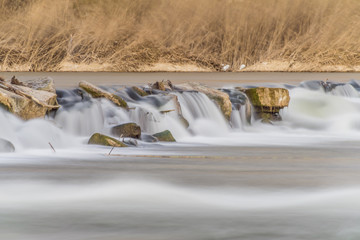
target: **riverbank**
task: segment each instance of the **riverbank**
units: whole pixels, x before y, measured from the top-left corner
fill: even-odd
[[[183,63],[160,62],[156,63],[139,63],[137,67],[119,71],[118,67],[116,65],[109,63],[77,63],[65,61],[58,65],[57,69],[50,69],[47,71],[56,72],[120,72],[128,72],[135,73],[139,72],[143,73],[160,72],[182,72],[193,73],[200,72],[204,73],[229,72],[294,72],[324,72],[328,73],[337,72],[342,72],[344,73],[349,72],[360,73],[360,65],[343,65],[339,64],[331,65],[323,65],[316,63],[306,63],[291,61],[271,60],[269,61],[257,62],[248,66],[244,65],[238,69],[234,69],[227,64],[219,64],[220,67],[204,66],[195,62]],[[30,64],[22,65],[0,66],[0,71],[5,72],[33,72]]]

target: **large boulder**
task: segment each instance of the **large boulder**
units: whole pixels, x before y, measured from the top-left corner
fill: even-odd
[[[152,135],[158,139],[158,141],[174,142],[176,141],[175,139],[169,130],[164,130],[166,131],[163,131]]]
[[[81,88],[94,98],[105,98],[109,100],[115,104],[116,105],[123,108],[128,108],[128,106],[125,100],[118,96],[114,94],[112,94],[92,84],[85,81],[81,81],[79,84],[80,89]]]
[[[38,90],[47,91],[52,93],[56,93],[56,91],[53,79],[50,77],[44,77],[42,78],[22,81],[23,84],[28,87],[33,89]]]
[[[92,135],[88,142],[88,144],[97,145],[109,146],[114,147],[126,147],[128,146],[124,143],[111,137],[98,133],[96,133]]]
[[[2,153],[9,152],[13,152],[15,151],[15,147],[14,146],[10,141],[0,138],[0,152]]]
[[[119,125],[111,128],[111,134],[115,136],[118,136],[127,137],[140,139],[141,135],[141,127],[135,123],[127,123]]]
[[[179,89],[187,91],[195,91],[203,93],[217,104],[225,117],[225,118],[229,120],[231,116],[232,110],[232,105],[228,94],[219,90],[211,88],[205,85],[195,82],[190,82],[184,84],[176,85],[176,88]]]
[[[26,86],[10,84],[10,83],[3,81],[0,84],[0,105],[1,107],[25,120],[36,118],[44,117],[46,113],[54,109],[58,109],[60,107],[57,102],[57,97],[56,93],[45,91],[33,89]]]
[[[281,118],[279,114],[279,110],[283,108],[288,106],[290,100],[289,91],[283,88],[273,88],[260,87],[256,88],[246,89],[245,92],[255,110],[255,117],[262,120],[266,122],[268,121],[281,120]]]

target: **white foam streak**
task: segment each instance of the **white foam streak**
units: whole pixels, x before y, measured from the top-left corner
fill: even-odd
[[[93,210],[104,208],[114,211],[123,209],[152,211],[160,209],[169,210],[175,207],[179,210],[233,210],[237,211],[248,210],[268,210],[305,207],[313,207],[318,210],[325,209],[337,209],[340,205],[342,210],[351,209],[360,209],[360,188],[337,189],[316,191],[273,191],[245,189],[224,189],[203,187],[199,188],[193,188],[177,186],[154,181],[114,180],[110,182],[99,184],[58,185],[53,183],[35,182],[4,182],[0,184],[1,195],[0,202],[0,209],[43,209],[55,207],[82,209],[91,206]]]

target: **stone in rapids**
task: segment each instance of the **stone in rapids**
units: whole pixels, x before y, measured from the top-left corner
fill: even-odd
[[[256,119],[260,119],[264,122],[278,121],[281,120],[281,116],[279,114],[279,110],[283,108],[288,106],[290,100],[289,91],[283,88],[273,88],[260,87],[256,88],[246,89],[245,92],[255,110],[255,114],[254,115]]]

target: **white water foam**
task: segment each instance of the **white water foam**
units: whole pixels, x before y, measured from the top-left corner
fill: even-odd
[[[53,207],[67,209],[87,210],[91,206],[91,210],[107,209],[113,211],[126,209],[130,211],[170,211],[175,208],[179,211],[184,210],[196,211],[207,210],[251,211],[285,209],[299,210],[312,208],[316,211],[360,211],[360,188],[356,187],[344,189],[331,189],[318,191],[314,190],[283,191],[279,190],[275,191],[235,188],[225,189],[203,187],[199,188],[183,187],[150,180],[137,180],[121,179],[98,184],[61,184],[31,181],[5,182],[0,183],[1,196],[0,201],[0,209],[46,210]]]

